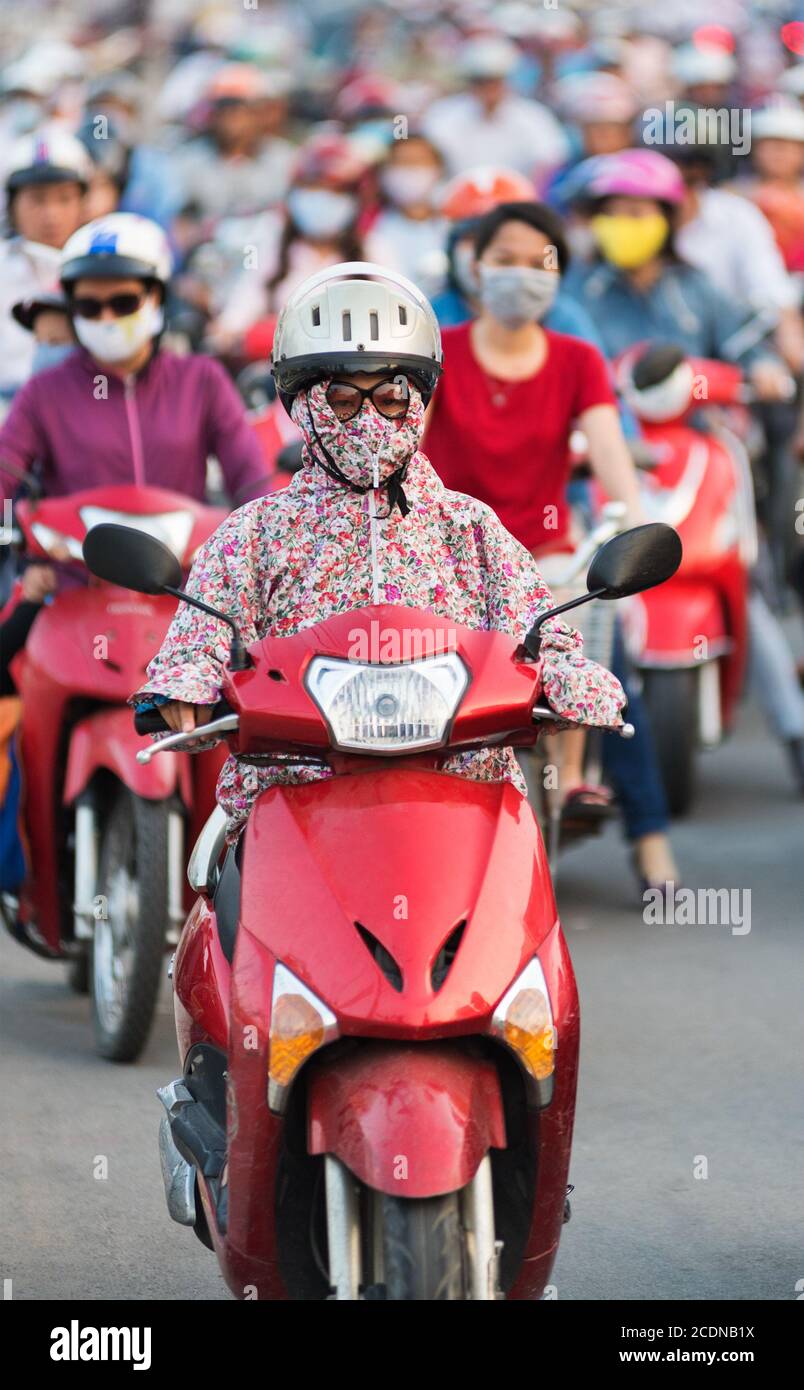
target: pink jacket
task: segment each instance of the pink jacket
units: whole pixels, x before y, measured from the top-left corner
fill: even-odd
[[[126,380],[104,372],[85,350],[79,348],[59,365],[37,374],[18,392],[0,432],[0,479],[5,497],[14,496],[20,484],[13,474],[3,473],[3,461],[29,472],[34,464],[48,496],[59,496],[102,484],[150,483],[203,501],[208,454],[219,458],[230,499],[235,507],[266,492],[266,471],[259,444],[234,386],[219,363],[200,355],[179,356],[162,350],[156,353],[140,373]]]

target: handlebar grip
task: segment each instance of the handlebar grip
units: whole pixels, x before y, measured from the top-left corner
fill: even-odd
[[[145,735],[156,733],[172,732],[163,717],[159,707],[135,712],[134,721],[135,730],[138,734]],[[225,699],[220,699],[212,709],[211,720],[217,719],[233,712],[231,707]],[[203,730],[203,725],[198,727]]]
[[[163,717],[159,708],[155,708],[143,710],[135,713],[134,718],[134,724],[136,732],[141,735],[164,732],[169,728]]]

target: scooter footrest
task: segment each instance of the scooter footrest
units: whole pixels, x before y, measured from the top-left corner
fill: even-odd
[[[222,1173],[226,1157],[226,1134],[202,1104],[194,1102],[183,1107],[170,1121],[172,1137],[179,1152],[207,1178],[218,1178]]]

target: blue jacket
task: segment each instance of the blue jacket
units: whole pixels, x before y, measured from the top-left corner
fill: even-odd
[[[703,272],[683,263],[668,263],[659,279],[646,291],[637,290],[625,273],[602,261],[590,265],[574,264],[567,273],[566,286],[593,319],[605,353],[613,358],[635,343],[650,340],[673,343],[691,355],[736,362],[748,368],[756,361],[777,356],[767,341],[767,326],[746,306],[726,298]]]

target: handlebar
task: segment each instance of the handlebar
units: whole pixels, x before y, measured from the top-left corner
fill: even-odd
[[[156,754],[173,749],[184,747],[189,744],[209,738],[217,738],[220,734],[231,732],[239,727],[239,716],[234,711],[187,732],[175,733],[136,753],[136,760],[142,764],[148,764]],[[145,713],[152,714],[153,710]]]
[[[144,735],[169,731],[170,727],[163,718],[160,706],[135,713],[134,718],[135,731],[139,734]],[[216,721],[232,713],[231,706],[222,697],[212,709],[212,721]],[[197,725],[192,736],[198,736],[210,726],[208,725]]]

